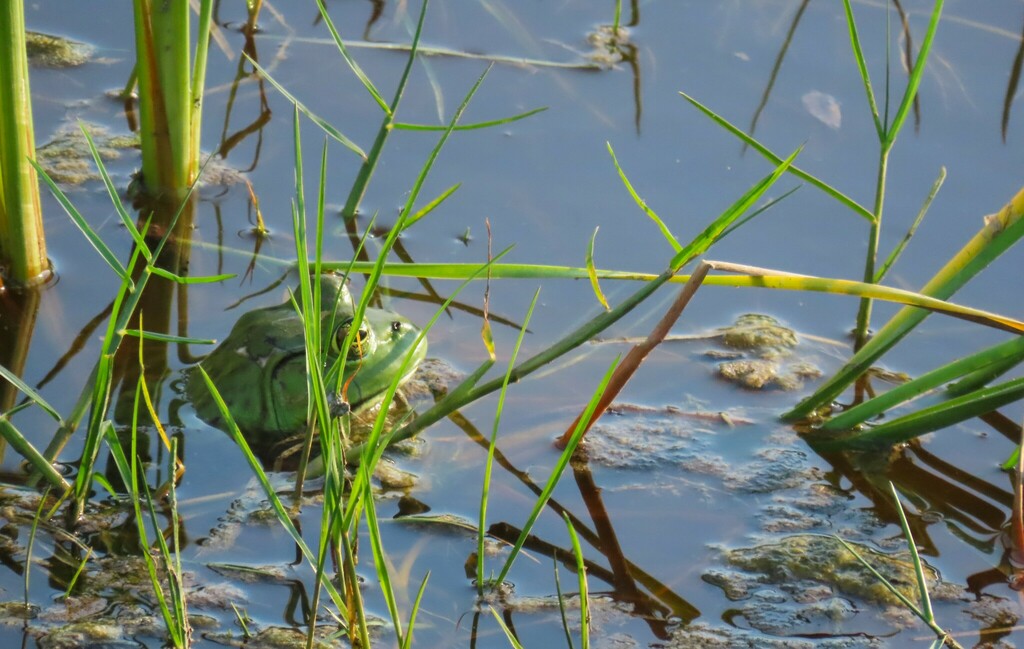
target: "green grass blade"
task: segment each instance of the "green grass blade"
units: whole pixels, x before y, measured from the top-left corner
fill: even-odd
[[[556,590],[556,595],[558,602],[562,628],[564,632],[566,640],[566,646],[570,649],[574,649],[574,644],[572,639],[572,635],[570,631],[564,599],[560,584],[558,556],[552,556],[553,562],[554,578]]]
[[[414,600],[403,644],[401,646],[402,649],[410,649],[412,645],[412,638],[416,620],[424,593],[430,576],[429,570],[425,575],[423,580],[420,585],[415,600]]]
[[[594,413],[614,370],[618,364],[620,358],[616,357],[605,373],[602,379],[593,393],[590,400],[578,421],[570,439],[555,465],[549,478],[541,492],[532,509],[496,580],[498,584],[504,582],[514,562],[530,534],[533,526],[551,496],[582,437],[584,432],[591,425],[591,418]]]
[[[840,543],[881,583],[910,610],[921,619],[924,619],[922,613],[919,608],[887,579],[880,573],[852,546],[843,539],[837,535],[832,536]]]
[[[243,54],[260,74],[266,79],[301,112],[322,129],[328,135],[365,160],[367,159],[367,154],[355,143],[328,122],[311,111],[300,101],[290,93],[253,59],[243,52]]]
[[[774,172],[753,187],[739,200],[721,215],[700,235],[672,259],[670,267],[638,289],[623,302],[610,311],[602,313],[565,335],[553,344],[520,364],[513,371],[513,380],[519,380],[588,341],[623,317],[673,277],[681,265],[693,255],[700,254],[712,244],[716,236],[742,215],[742,211],[758,200],[772,185],[775,179],[785,171],[790,162],[786,161]],[[500,388],[503,380],[499,377],[479,386],[457,389],[418,417],[415,421],[405,425],[393,433],[392,440],[397,441],[409,438],[425,427],[437,421],[451,411]]]
[[[40,407],[56,421],[61,424],[62,419],[58,412],[37,392],[14,373],[2,365],[0,365],[0,378],[5,379],[12,384],[21,392]]]
[[[727,287],[751,287],[778,290],[818,292],[870,298],[927,309],[999,329],[1016,333],[1024,332],[1024,321],[972,308],[910,291],[851,280],[805,276],[773,270],[736,266],[759,271],[734,275],[708,275],[703,284]],[[474,263],[385,263],[381,271],[382,275],[453,280],[464,280],[480,267]],[[587,268],[547,265],[501,263],[491,265],[491,279],[529,278],[534,279],[589,279]],[[660,276],[655,274],[601,269],[594,269],[598,279],[649,282],[659,280]],[[351,268],[354,273],[370,272],[376,262],[357,262],[325,263],[323,268],[334,269]],[[664,280],[673,283],[685,283],[690,279],[690,275],[678,274]],[[711,262],[717,269],[728,266],[721,262]]]
[[[112,204],[130,235],[147,259],[150,259],[148,246],[145,242],[144,238],[137,228],[134,221],[121,201],[120,194],[114,185],[103,163],[98,150],[84,122],[79,120],[78,124],[81,131],[85,136],[89,150],[93,158]]]
[[[601,289],[594,262],[594,252],[595,240],[600,227],[595,227],[594,231],[589,241],[585,256],[585,264],[590,283],[593,290],[598,301],[603,307],[605,311],[610,311],[610,307],[606,297]]]
[[[514,649],[523,649],[523,647],[517,639],[512,631],[493,607],[489,606],[489,609],[510,643]]]
[[[397,646],[405,646],[405,641],[400,614],[398,610],[397,603],[388,568],[388,560],[385,553],[378,523],[370,480],[365,481],[364,497],[367,532],[370,540],[376,574],[392,623],[396,636]]]
[[[511,116],[493,120],[463,124],[458,125],[452,130],[461,131],[483,129],[507,124],[518,121],[548,110],[548,106],[537,108]],[[446,129],[445,125],[416,124],[401,122],[393,122],[391,127],[397,130],[420,131],[442,131]]]
[[[30,578],[32,570],[34,544],[39,522],[46,502],[48,491],[43,494],[38,505],[37,510],[33,518],[26,546],[24,572],[23,578],[24,596],[24,606],[27,611],[29,605],[29,600]]]
[[[34,160],[29,160],[51,191],[62,207],[89,242],[97,251],[106,262],[123,281],[132,282],[125,268],[110,249],[74,206],[65,194],[40,165]]]
[[[721,236],[724,231],[737,220],[752,206],[758,201],[761,197],[791,166],[801,149],[797,149],[778,165],[775,170],[753,186],[712,222],[686,246],[679,250],[670,262],[670,267],[675,271],[696,257],[705,253]]]
[[[125,329],[120,332],[125,335],[143,339],[150,340],[173,343],[196,344],[200,344],[209,345],[216,344],[217,341],[212,339],[202,339],[148,331],[135,329]]]
[[[781,164],[783,159],[755,139],[684,92],[679,92],[681,96],[703,113],[774,164]],[[841,192],[837,189],[797,167],[792,166],[788,169],[795,176],[802,179],[820,189],[870,222],[874,222],[875,218],[872,212]]]
[[[646,202],[638,195],[619,163],[610,142],[606,142],[606,146],[618,174],[621,180],[629,193],[638,206],[645,212],[650,219],[654,221],[661,231],[663,236],[673,248],[675,252],[679,252],[682,248],[682,246],[663,221],[652,209],[647,206]]]
[[[1011,340],[942,366],[874,398],[864,402],[837,415],[822,425],[821,430],[832,432],[847,430],[887,411],[895,406],[971,372],[988,368],[1009,357],[1019,363],[1024,353],[1024,337],[1018,337]]]
[[[441,194],[432,200],[419,210],[408,218],[403,229],[407,229],[431,212],[448,198],[461,187],[461,183],[456,183],[442,192]]]
[[[940,169],[939,174],[914,221],[903,238],[890,254],[876,274],[874,279],[875,283],[880,283],[888,272],[891,267],[899,258],[926,214],[931,204],[944,182],[946,177],[946,169],[943,165]]]
[[[65,599],[71,596],[72,591],[85,567],[92,555],[94,551],[93,547],[89,547],[86,552],[82,560],[79,564],[68,583],[63,595]]]
[[[157,266],[151,266],[149,270],[152,274],[174,282],[180,284],[194,284],[215,283],[234,278],[237,275],[232,273],[209,276],[184,276],[178,275]]]
[[[884,141],[886,129],[880,118],[872,86],[863,53],[850,0],[843,0],[851,44],[856,62],[865,90],[866,95],[879,140]]]
[[[901,527],[911,555],[916,577],[919,594],[920,609],[926,622],[934,625],[935,619],[927,587],[927,582],[924,574],[921,560],[901,501],[894,485],[890,480],[889,486],[899,514]]]
[[[1022,189],[998,213],[985,217],[983,226],[932,278],[921,290],[920,294],[945,300],[1016,242],[1024,235],[1024,189]],[[905,307],[898,312],[831,378],[823,384],[809,397],[782,416],[787,420],[799,419],[834,399],[886,352],[922,321],[931,312]]]
[[[401,231],[405,228],[416,200],[441,150],[444,146],[454,127],[458,122],[468,105],[490,70],[490,66],[484,70],[466,95],[458,108],[453,115],[445,133],[441,136],[422,166],[418,175],[410,191],[405,204],[394,226],[388,234],[364,288],[364,294],[368,297],[376,288],[387,255]],[[353,317],[353,322],[361,322],[367,301],[362,299]],[[357,332],[353,326],[345,343],[346,347],[351,344]]]
[[[724,238],[743,225],[754,218],[770,209],[797,191],[802,185],[797,185],[785,192],[777,198],[770,199],[761,206],[749,213],[722,232],[720,239]]]
[[[366,89],[381,108],[385,114],[390,116],[392,113],[391,109],[372,82],[357,63],[348,52],[346,47],[327,11],[322,0],[317,0],[317,4],[320,14],[331,34],[340,53],[350,68],[356,75]]]
[[[190,139],[189,154],[193,168],[198,167],[201,157],[201,141],[202,111],[204,103],[205,85],[212,18],[214,0],[202,0],[199,5],[195,54],[190,87],[191,95]]]
[[[952,396],[959,396],[983,387],[1004,374],[1024,360],[1020,353],[1009,355],[971,373],[947,388],[947,392]]]
[[[141,505],[142,497],[138,479],[136,445],[139,406],[142,386],[142,378],[136,385],[135,397],[131,428],[131,443],[130,454],[134,461],[130,462],[113,426],[109,421],[105,421],[102,427],[102,432],[122,481],[129,491],[134,510],[139,545],[162,617],[172,640],[172,644],[177,647],[181,645],[176,636],[175,618],[168,603],[161,585],[158,570],[150,549],[145,520],[142,513]],[[151,518],[158,537],[160,528],[153,514]],[[152,499],[147,499],[152,513]],[[172,590],[169,577],[168,590]]]
[[[54,488],[64,491],[72,488],[56,470],[14,426],[5,416],[0,415],[0,435],[19,455],[27,460],[35,470],[41,474]]]
[[[264,491],[279,521],[300,550],[308,562],[315,566],[317,557],[313,554],[292,522],[288,513],[270,482],[259,461],[252,452],[244,436],[239,429],[215,385],[201,365],[195,366],[211,394],[231,437],[239,447]],[[331,581],[324,581],[324,585],[337,605],[343,605],[343,600]]]
[[[589,591],[587,582],[586,571],[583,554],[578,536],[567,513],[563,512],[563,517],[566,523],[570,537],[576,562],[581,614],[581,649],[590,649],[590,632],[591,617],[589,605]]]
[[[535,293],[526,314],[508,363],[495,412],[487,458],[484,469],[481,498],[477,528],[477,557],[476,576],[478,593],[482,595],[484,586],[484,572],[486,528],[488,498],[498,431],[512,370],[515,366],[521,346],[539,296],[540,288]]]
[[[392,130],[393,118],[397,111],[405,90],[412,68],[417,56],[428,4],[428,0],[423,0],[419,16],[407,59],[390,107],[381,124],[368,156],[364,161],[350,190],[342,211],[342,217],[347,220],[354,218],[374,173],[385,144]]]
[[[905,442],[924,434],[938,430],[989,412],[1024,397],[1024,376],[992,387],[981,389],[923,409],[861,432],[834,439],[811,440],[813,444],[825,450],[838,449],[873,449]]]
[[[888,128],[884,144],[885,148],[891,147],[898,135],[913,103],[919,87],[942,12],[944,0],[936,0],[931,14],[930,21],[913,68],[910,74],[906,88],[899,107],[892,123]]]

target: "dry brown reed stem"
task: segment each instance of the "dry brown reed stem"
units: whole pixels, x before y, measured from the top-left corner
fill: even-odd
[[[581,435],[585,435],[589,429],[602,415],[633,375],[650,352],[663,341],[703,281],[715,262],[708,263],[702,261],[693,272],[690,278],[680,291],[678,296],[665,314],[645,340],[633,346],[626,356],[615,370],[587,426]],[[560,448],[564,448],[583,415],[582,411],[555,444]]]

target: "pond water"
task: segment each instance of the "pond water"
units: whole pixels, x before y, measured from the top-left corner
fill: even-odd
[[[822,579],[825,564],[848,574],[827,535],[838,534],[889,561],[906,549],[886,481],[896,481],[933,581],[936,618],[963,643],[1021,643],[1021,605],[1001,540],[1011,517],[1012,481],[998,466],[1013,450],[992,418],[969,421],[892,452],[822,457],[777,418],[821,381],[811,377],[795,390],[747,390],[722,380],[706,350],[724,348],[707,334],[749,312],[769,313],[799,334],[793,358],[812,362],[828,375],[847,357],[858,303],[850,297],[708,286],[701,289],[673,331],[694,338],[660,345],[592,433],[585,456],[564,477],[510,576],[515,590],[492,602],[526,647],[567,647],[559,617],[551,554],[571,547],[560,512],[574,517],[589,565],[595,646],[924,646],[929,630],[861,579]],[[684,91],[784,156],[802,145],[798,165],[868,206],[873,200],[878,153],[875,131],[852,55],[841,3],[791,0],[624,1],[627,34],[612,53],[595,36],[612,21],[613,2],[522,3],[499,0],[431,0],[422,42],[479,57],[431,56],[416,63],[399,112],[402,122],[445,124],[492,55],[576,65],[496,63],[464,115],[472,123],[548,107],[522,122],[453,134],[424,185],[420,203],[461,182],[458,192],[400,239],[402,261],[481,263],[488,257],[488,222],[495,251],[514,245],[505,261],[582,267],[593,229],[598,268],[661,273],[673,251],[623,187],[606,149],[609,142],[639,194],[685,242],[772,168],[679,96]],[[892,153],[880,249],[885,256],[903,237],[943,165],[947,182],[886,283],[916,290],[1021,188],[1024,154],[1019,73],[1024,2],[948,0],[913,116]],[[244,184],[225,182],[202,189],[188,265],[189,275],[236,274],[236,279],[176,292],[164,308],[170,332],[223,340],[241,310],[284,302],[288,283],[228,308],[277,281],[294,257],[292,104],[240,62],[244,4],[218,6],[203,120],[203,145],[251,182],[271,235],[254,250],[252,203]],[[168,347],[157,399],[162,418],[182,440],[186,470],[178,490],[185,567],[193,583],[193,611],[210,617],[194,634],[196,646],[238,643],[242,633],[230,604],[249,615],[251,630],[306,626],[312,578],[278,523],[261,522],[262,496],[242,455],[227,436],[199,420],[183,397],[183,372],[206,349]],[[490,613],[482,615],[464,565],[476,548],[474,534],[450,526],[410,524],[393,518],[411,510],[475,520],[495,402],[491,397],[426,430],[412,452],[391,460],[419,477],[414,487],[386,492],[377,506],[403,612],[430,571],[415,638],[419,647],[509,646]],[[83,579],[81,609],[61,598],[76,562],[57,526],[42,526],[34,546],[28,598],[41,612],[31,621],[8,615],[0,629],[2,646],[161,646],[163,639],[131,531],[135,526],[116,507],[99,530],[80,534],[96,550]],[[623,343],[591,344],[510,389],[504,408],[488,518],[495,536],[516,535],[559,456],[551,441],[572,423]],[[59,280],[42,292],[22,376],[63,413],[70,411],[95,361],[117,280],[47,193],[47,237]],[[81,120],[118,135],[130,132],[122,105],[107,94],[124,86],[134,61],[131,11],[57,0],[26,6],[28,28],[93,44],[92,60],[77,68],[32,68],[36,137],[41,144]],[[307,106],[368,150],[382,113],[335,50],[313,3],[265,3],[253,45],[259,62]],[[807,184],[715,246],[706,257],[826,277],[861,278],[868,233],[867,221]],[[493,280],[489,297],[500,367],[510,353],[535,289],[542,288],[522,355],[539,351],[601,310],[585,280]],[[409,42],[419,3],[375,0],[329,3],[329,10],[360,65],[389,98],[406,56],[372,45]],[[391,226],[438,134],[396,130],[391,136],[356,223]],[[976,325],[935,315],[885,358],[886,368],[914,376],[1007,336]],[[472,371],[488,354],[479,337],[485,285],[477,281],[429,333],[429,356],[460,372]],[[22,600],[28,522],[38,501],[21,487],[18,456],[4,457],[3,600]],[[1013,249],[955,296],[960,303],[1015,316],[1024,294],[1017,272],[1021,251]],[[74,203],[123,260],[132,244],[97,180],[68,191]],[[455,283],[389,278],[386,306],[423,324]],[[886,1],[853,2],[878,97],[885,78]],[[905,82],[900,12],[909,20],[914,49],[920,45],[932,3],[906,0],[891,8],[893,111]],[[327,203],[337,217],[360,160],[333,140],[329,145]],[[664,288],[606,336],[645,336],[676,294]],[[117,620],[106,639],[62,640],[57,629],[69,619]],[[34,445],[45,448],[54,429],[50,419],[31,407],[13,419]],[[307,185],[315,188],[323,131],[302,119]],[[347,261],[353,246],[340,217],[329,221],[325,257]],[[122,190],[140,159],[129,150],[109,165]],[[19,343],[10,300],[0,322],[0,345],[9,350]],[[364,594],[373,615],[387,616],[369,564]],[[316,539],[321,512],[315,501],[303,510],[303,533]],[[154,433],[150,437],[154,484],[168,464]],[[269,567],[273,575],[247,580],[222,564]],[[614,305],[637,287],[605,280],[601,287]],[[576,593],[575,575],[568,563],[559,567],[562,591]],[[768,193],[775,198],[802,183],[787,175]],[[138,573],[141,586],[120,585],[110,574]],[[61,458],[78,458],[82,441],[73,437]],[[1001,411],[1008,422],[1022,420],[1017,403]],[[878,303],[875,326],[896,310]]]

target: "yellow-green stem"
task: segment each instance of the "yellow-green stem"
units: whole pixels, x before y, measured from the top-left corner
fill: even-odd
[[[151,192],[184,192],[193,179],[190,172],[192,94],[191,89],[189,59],[189,7],[187,2],[164,3],[147,0],[135,0],[136,55],[138,79],[143,176],[146,185]]]
[[[888,156],[890,148],[883,142],[881,147],[876,185],[876,192],[873,212],[874,218],[870,231],[865,262],[864,283],[873,283],[874,279],[882,221],[886,184]],[[867,340],[870,327],[872,300],[868,298],[862,298],[858,312],[856,330],[855,349],[860,349]]]
[[[28,284],[45,277],[49,267],[47,260],[37,176],[35,170],[28,160],[35,160],[34,138],[25,39],[23,3],[19,0],[7,0],[0,9],[0,48],[8,50],[0,53],[0,269],[6,268],[6,277],[17,284]]]

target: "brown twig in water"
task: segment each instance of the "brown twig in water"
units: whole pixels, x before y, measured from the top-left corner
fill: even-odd
[[[677,298],[646,339],[634,346],[615,370],[590,420],[590,425],[596,422],[614,400],[648,355],[667,335],[701,284],[712,266],[706,262],[701,262],[681,290]],[[582,412],[555,444],[561,448],[564,448],[583,415]],[[589,430],[589,425],[584,434]]]

